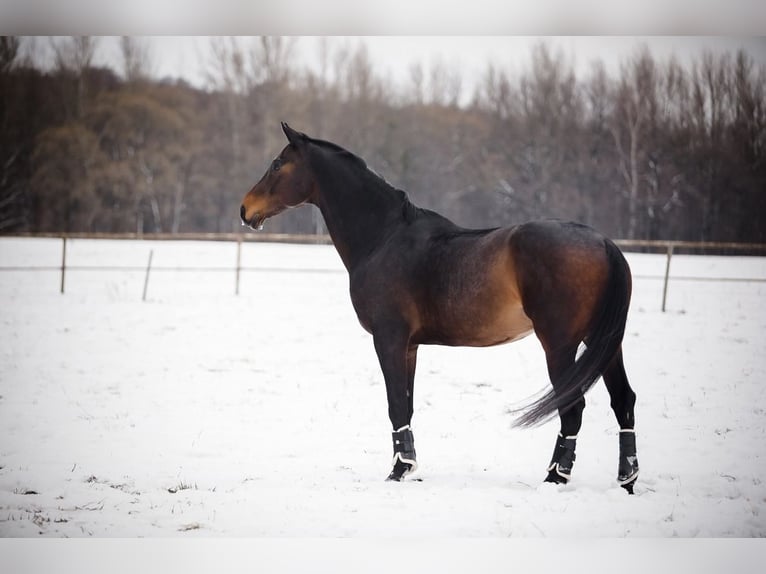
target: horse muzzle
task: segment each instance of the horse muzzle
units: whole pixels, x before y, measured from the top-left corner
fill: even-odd
[[[244,205],[242,205],[240,211],[241,225],[246,226],[253,230],[260,230],[263,228],[263,224],[266,218],[263,214],[257,212],[253,214],[249,219],[247,216],[247,211]]]

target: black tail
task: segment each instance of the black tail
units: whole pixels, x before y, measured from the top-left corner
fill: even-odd
[[[609,278],[599,318],[592,333],[589,335],[587,347],[556,384],[557,392],[551,390],[528,406],[518,409],[525,413],[515,421],[514,426],[527,427],[533,426],[551,418],[557,411],[566,412],[592,387],[612,360],[620,348],[624,334],[631,293],[631,276],[627,262],[618,247],[611,241],[607,239],[605,245],[609,266]]]

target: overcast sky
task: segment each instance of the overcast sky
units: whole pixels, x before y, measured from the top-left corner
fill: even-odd
[[[289,0],[270,1],[238,0],[133,0],[118,2],[99,0],[0,0],[0,27],[3,33],[69,34],[74,33],[105,34],[322,34],[400,35],[421,34],[521,35],[526,34],[647,34],[764,35],[766,18],[766,3],[762,0],[540,0],[474,0],[451,2],[440,0]]]

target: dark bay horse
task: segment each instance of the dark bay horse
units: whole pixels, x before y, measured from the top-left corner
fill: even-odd
[[[570,479],[587,390],[603,375],[620,429],[619,440],[618,482],[631,493],[638,474],[634,426],[635,398],[623,366],[622,343],[631,292],[631,274],[625,258],[613,242],[583,224],[555,221],[536,221],[513,227],[478,230],[463,229],[437,213],[414,206],[406,196],[368,168],[363,160],[336,144],[309,137],[282,124],[288,143],[255,186],[244,197],[240,213],[243,224],[257,230],[265,220],[291,207],[310,202],[320,209],[335,246],[349,274],[351,300],[362,327],[371,333],[385,381],[389,415],[393,428],[393,468],[388,479],[398,481],[417,468],[411,421],[413,414],[413,389],[418,345],[489,346],[514,341],[534,332],[544,348],[552,390],[524,409],[516,424],[528,427],[558,414],[561,425],[545,481],[565,484]],[[581,342],[585,349],[578,355]]]

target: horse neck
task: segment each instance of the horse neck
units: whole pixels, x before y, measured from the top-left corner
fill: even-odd
[[[386,239],[395,226],[402,222],[403,194],[393,189],[382,179],[360,166],[348,165],[330,169],[321,169],[328,166],[320,166],[315,171],[318,191],[312,202],[320,209],[334,244],[346,268],[349,272]]]

